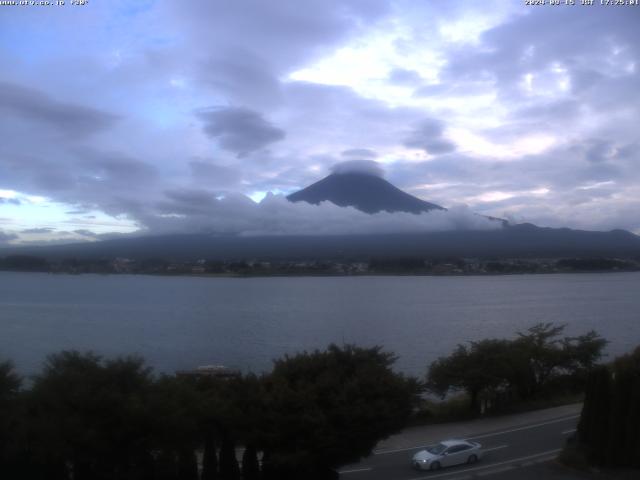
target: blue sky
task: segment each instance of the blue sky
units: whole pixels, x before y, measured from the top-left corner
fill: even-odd
[[[389,181],[420,198],[449,207],[548,226],[604,230],[622,228],[640,233],[640,169],[638,152],[640,7],[526,6],[519,0],[467,2],[389,0],[167,1],[114,1],[62,7],[3,6],[0,14],[0,243],[55,242],[96,239],[124,233],[161,233],[171,231],[253,231],[256,222],[269,231],[300,231],[301,216],[314,215],[343,225],[354,220],[352,211],[338,221],[334,209],[294,212],[277,199],[259,209],[245,202],[294,191],[327,175],[339,162],[357,160],[377,161]],[[385,217],[374,228],[406,228]],[[447,226],[446,220],[424,218],[421,222]],[[358,217],[366,232],[372,229],[371,219]]]

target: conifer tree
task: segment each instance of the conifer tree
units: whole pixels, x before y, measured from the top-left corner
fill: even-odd
[[[222,437],[222,440],[220,454],[220,480],[240,480],[240,471],[235,452],[235,443],[229,433],[225,432]]]
[[[242,459],[242,472],[243,480],[260,480],[260,469],[255,446],[251,445],[247,445],[243,454]]]
[[[218,461],[215,438],[213,432],[208,432],[205,436],[203,458],[203,462],[201,480],[216,480],[219,478],[218,473]]]

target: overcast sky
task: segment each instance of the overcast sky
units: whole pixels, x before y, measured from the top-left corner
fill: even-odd
[[[406,229],[416,219],[372,221],[354,211],[340,213],[329,207],[291,208],[279,198],[324,177],[339,162],[357,160],[377,161],[389,181],[422,199],[454,209],[454,220],[431,217],[419,221],[445,226],[475,212],[541,225],[604,230],[622,228],[640,233],[640,140],[638,134],[640,106],[640,6],[525,6],[523,0],[470,2],[397,0],[209,0],[171,1],[91,0],[84,6],[0,6],[0,244],[101,238],[117,232],[214,231],[301,231],[300,222],[312,216],[352,226],[357,215],[367,232],[378,224]]]

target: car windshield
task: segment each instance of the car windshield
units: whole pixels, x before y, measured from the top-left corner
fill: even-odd
[[[437,455],[441,454],[446,450],[447,446],[441,443],[434,446],[427,448],[428,452]]]

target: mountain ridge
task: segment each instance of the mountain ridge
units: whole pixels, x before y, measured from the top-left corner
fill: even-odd
[[[266,236],[245,237],[239,236],[216,236],[209,234],[181,234],[114,239],[97,242],[34,247],[13,247],[0,249],[0,256],[15,254],[35,255],[51,259],[76,258],[82,259],[113,258],[119,257],[137,259],[160,258],[177,261],[202,259],[219,260],[253,259],[258,260],[364,260],[376,257],[412,257],[435,258],[448,256],[489,258],[545,258],[606,256],[611,257],[640,257],[640,237],[630,232],[618,230],[603,232],[540,227],[530,224],[520,224],[489,230],[459,230],[424,233],[400,233],[348,235]]]
[[[485,230],[455,230],[414,233],[379,233],[340,235],[265,235],[257,236],[201,234],[188,233],[164,235],[130,237],[91,242],[44,246],[20,246],[0,248],[0,255],[27,254],[59,259],[68,258],[114,258],[119,257],[137,259],[160,258],[177,261],[202,259],[219,260],[253,259],[274,260],[286,260],[369,259],[375,257],[418,257],[429,258],[451,256],[504,258],[513,257],[634,256],[640,257],[640,237],[630,232],[618,229],[604,232],[541,227],[528,223],[512,225],[502,219],[486,218],[502,221],[501,227]],[[287,197],[292,202],[304,201],[313,204],[328,200],[340,206],[352,206],[368,213],[381,211],[418,213],[447,209],[408,194],[376,175],[357,172],[333,173],[333,174]]]

